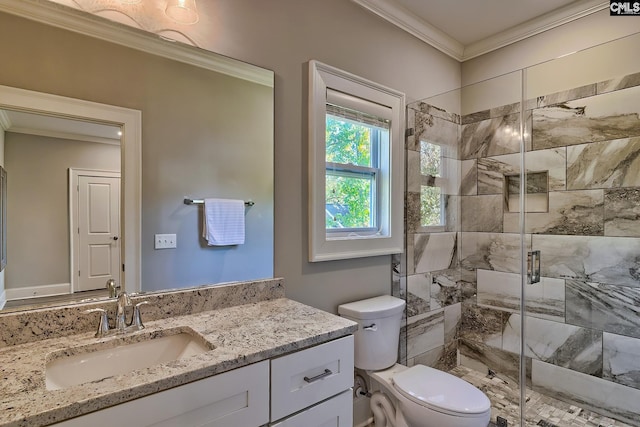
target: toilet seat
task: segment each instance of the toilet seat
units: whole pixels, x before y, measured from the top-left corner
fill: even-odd
[[[442,413],[455,416],[472,418],[484,415],[490,410],[490,402],[484,393],[464,380],[447,373],[422,365],[416,365],[392,376],[392,382],[396,390],[406,398],[420,405]]]

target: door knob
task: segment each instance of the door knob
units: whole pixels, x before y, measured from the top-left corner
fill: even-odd
[[[118,236],[114,236],[113,239],[115,241],[119,240],[118,239]]]

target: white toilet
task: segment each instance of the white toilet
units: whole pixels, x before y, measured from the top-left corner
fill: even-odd
[[[484,393],[467,382],[450,374],[422,365],[417,365],[410,368],[397,364],[398,346],[402,315],[405,304],[403,300],[387,295],[341,305],[337,308],[340,315],[360,324],[355,336],[355,366],[367,372],[372,381],[372,385],[378,385],[382,392],[374,392],[371,397],[371,407],[377,427],[487,427],[490,420],[491,410],[490,401]]]

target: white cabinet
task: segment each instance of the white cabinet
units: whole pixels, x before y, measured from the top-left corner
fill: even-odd
[[[354,336],[348,336],[323,344],[278,358],[271,361],[271,419],[274,421],[289,417],[271,425],[282,427],[327,427],[332,426],[341,427],[352,426],[353,406],[351,386],[353,386],[354,370]],[[289,415],[302,411],[294,415]]]
[[[332,398],[297,414],[289,417],[272,425],[272,427],[353,427],[353,404],[352,391],[348,390],[339,395]]]
[[[55,427],[111,427],[115,426],[158,427],[218,427],[259,426],[269,422],[269,360],[254,364],[128,402],[56,424]]]

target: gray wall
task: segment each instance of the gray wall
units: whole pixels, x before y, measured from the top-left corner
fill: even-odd
[[[211,31],[210,50],[275,70],[275,275],[285,277],[288,297],[334,312],[338,304],[355,299],[390,292],[391,270],[390,256],[312,264],[307,261],[307,156],[304,118],[306,101],[305,62],[316,59],[404,92],[410,100],[429,96],[460,86],[460,64],[351,2],[342,0],[272,0],[268,1],[234,0],[198,3],[200,13],[215,16],[216,28]],[[2,58],[24,58],[3,69],[0,84],[15,86],[142,109],[144,122],[143,161],[143,280],[148,287],[149,277],[160,278],[169,277],[177,271],[193,271],[198,268],[190,258],[177,256],[183,240],[178,236],[178,253],[163,252],[170,260],[148,250],[155,232],[178,232],[172,219],[194,213],[174,203],[158,204],[167,188],[175,189],[179,196],[196,191],[179,174],[190,168],[176,168],[174,158],[188,139],[158,140],[171,130],[166,126],[180,110],[166,111],[167,106],[184,106],[161,89],[174,84],[150,76],[160,73],[190,81],[199,80],[209,86],[205,72],[189,71],[189,76],[184,76],[187,67],[159,59],[153,59],[132,51],[21,20],[0,16],[0,36],[17,42],[0,47]]]
[[[208,43],[217,52],[275,70],[275,274],[286,279],[286,293],[288,297],[334,313],[338,304],[360,298],[391,293],[391,256],[385,256],[317,263],[308,263],[307,214],[307,158],[305,117],[306,111],[306,62],[315,59],[404,92],[409,101],[433,95],[460,86],[460,64],[350,1],[340,0],[272,0],[266,1],[235,0],[215,2],[199,2],[200,13],[215,15],[215,39]]]
[[[161,58],[7,15],[0,15],[0,37],[14,41],[0,47],[0,56],[5,58],[0,84],[56,94],[142,110],[143,119],[142,172],[142,289],[150,290],[273,276],[273,100],[271,88]],[[247,210],[247,243],[236,247],[208,248],[201,242],[201,218],[198,207],[183,205],[183,196],[253,199],[257,205]],[[153,247],[155,233],[177,233],[177,249],[157,251]]]
[[[69,275],[68,168],[78,168],[120,171],[120,146],[7,132],[5,143],[5,168],[7,172],[7,233],[8,261],[5,278],[7,289],[29,286],[70,283]]]

